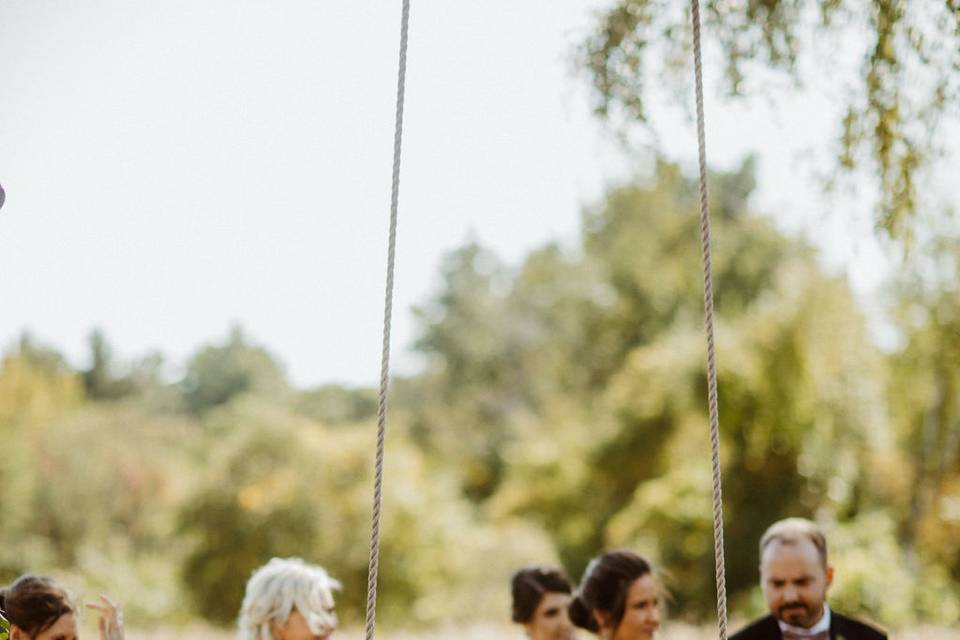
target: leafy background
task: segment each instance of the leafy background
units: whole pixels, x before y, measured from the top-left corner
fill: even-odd
[[[875,193],[876,224],[897,265],[881,297],[868,308],[808,242],[776,226],[774,212],[753,210],[754,162],[711,176],[728,579],[732,611],[742,620],[764,609],[756,587],[756,541],[769,522],[791,514],[816,518],[828,532],[837,579],[830,596],[836,607],[921,638],[926,625],[960,624],[960,229],[951,206],[934,205],[918,185],[945,148],[942,124],[956,117],[960,10],[955,1],[906,3],[889,0],[706,1],[708,36],[726,58],[729,99],[752,95],[766,72],[794,80],[853,32],[863,44],[861,74],[841,93],[849,107],[837,126],[835,182],[853,175]],[[436,290],[416,308],[420,371],[392,382],[379,614],[387,628],[471,627],[479,638],[497,634],[484,625],[507,619],[507,581],[512,570],[529,563],[560,563],[574,577],[599,550],[624,545],[650,556],[665,574],[674,624],[702,625],[714,615],[713,565],[696,181],[654,148],[650,170],[611,186],[603,197],[585,207],[575,241],[545,244],[510,264],[477,242],[467,242],[445,257]],[[273,555],[297,555],[324,565],[345,585],[337,607],[347,624],[358,622],[363,608],[376,397],[373,389],[328,385],[306,389],[290,386],[281,360],[238,327],[198,351],[178,370],[159,352],[120,361],[102,331],[91,331],[87,362],[76,364],[28,334],[4,348],[0,365],[0,582],[26,572],[54,573],[85,596],[104,590],[121,598],[135,629],[208,624],[214,638],[233,622],[249,573]],[[596,29],[577,52],[578,68],[595,90],[596,111],[618,130],[657,125],[646,105],[651,82],[682,83],[690,48],[682,10],[657,0],[618,0],[597,16]]]
[[[626,545],[650,556],[667,572],[673,619],[696,624],[710,619],[713,609],[711,515],[695,181],[664,161],[652,176],[616,187],[585,213],[577,247],[543,246],[512,266],[473,242],[449,254],[437,292],[418,309],[423,372],[393,382],[386,483],[381,615],[388,627],[505,619],[507,578],[516,567],[533,562],[559,562],[575,576],[600,549]],[[349,623],[361,616],[365,580],[375,405],[375,390],[330,385],[312,389],[290,388],[279,360],[238,329],[194,354],[180,379],[165,379],[156,354],[126,364],[113,359],[106,336],[91,333],[89,367],[77,368],[27,335],[6,351],[0,366],[0,427],[5,463],[0,470],[0,573],[5,580],[27,571],[53,572],[88,593],[102,590],[122,596],[134,625],[233,621],[247,575],[272,555],[298,555],[324,565],[345,584],[338,608]],[[783,234],[750,208],[751,165],[712,177],[728,573],[734,612],[746,616],[763,608],[756,594],[756,541],[767,523],[789,514],[817,518],[828,530],[838,577],[831,595],[836,606],[892,626],[960,622],[960,401],[960,298],[954,278],[934,279],[907,267],[890,287],[889,312],[899,337],[895,348],[880,349],[866,330],[864,313],[843,278],[824,272],[811,245]],[[945,238],[937,260],[956,266],[958,240]]]

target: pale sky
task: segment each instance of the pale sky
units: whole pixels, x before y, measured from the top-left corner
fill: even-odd
[[[0,0],[0,178],[8,197],[0,213],[0,346],[7,347],[25,329],[84,365],[88,331],[101,326],[122,359],[159,349],[178,367],[200,344],[222,340],[235,322],[283,361],[293,382],[302,386],[337,381],[370,385],[378,378],[400,8],[400,0],[80,0]],[[634,164],[591,115],[585,83],[571,74],[571,51],[591,25],[591,14],[610,0],[503,0],[464,2],[412,0],[400,210],[394,348],[395,371],[411,371],[417,361],[408,350],[416,329],[410,309],[436,290],[440,257],[471,237],[513,262],[545,241],[575,239],[581,208],[597,201],[606,186],[630,174]],[[778,107],[726,105],[709,93],[707,139],[711,164],[726,169],[752,150],[760,157],[757,208],[770,212],[784,228],[805,231],[823,242],[830,267],[846,271],[865,298],[878,283],[883,261],[866,223],[830,220],[796,159],[816,140],[828,145],[835,116],[828,98],[807,94]],[[689,165],[696,153],[693,125],[677,110],[661,116],[664,150]]]

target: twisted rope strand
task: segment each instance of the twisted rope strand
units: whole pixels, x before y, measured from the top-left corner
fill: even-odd
[[[384,454],[389,373],[390,337],[391,333],[397,226],[403,117],[409,17],[409,0],[403,0],[402,10],[396,114],[393,159],[391,200],[387,266],[380,382],[378,408],[378,422],[373,499],[366,613],[366,640],[373,640],[375,636],[376,608],[378,579]]]
[[[720,640],[727,640],[727,605],[723,529],[723,509],[716,362],[714,336],[714,307],[711,256],[710,217],[708,199],[705,130],[702,73],[700,0],[691,0],[691,14],[693,33],[698,145],[701,247],[703,259],[705,325],[707,345],[708,400],[713,478],[713,509],[718,622]]]

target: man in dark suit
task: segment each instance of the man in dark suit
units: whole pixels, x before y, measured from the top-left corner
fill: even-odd
[[[760,543],[760,574],[761,586],[771,614],[751,624],[732,636],[729,640],[886,640],[886,634],[869,625],[833,611],[826,602],[826,593],[833,579],[833,567],[828,564],[826,537],[815,523],[801,518],[790,518],[775,523],[764,533]]]

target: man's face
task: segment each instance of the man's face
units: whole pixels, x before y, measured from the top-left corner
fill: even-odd
[[[821,617],[827,589],[832,581],[833,572],[832,567],[825,567],[814,544],[805,538],[789,543],[773,541],[763,551],[760,568],[761,586],[771,612],[776,618],[791,625],[810,629]]]

